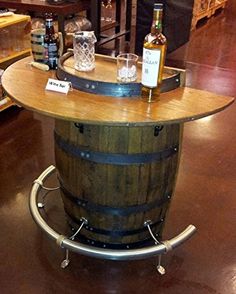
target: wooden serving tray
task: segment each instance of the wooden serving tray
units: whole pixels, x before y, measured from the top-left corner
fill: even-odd
[[[116,80],[117,72],[116,58],[108,56],[96,54],[95,59],[96,65],[94,70],[89,72],[81,72],[75,69],[74,68],[74,57],[72,52],[66,52],[59,60],[58,68],[56,74],[58,79],[70,81],[72,84],[73,88],[86,92],[96,94],[118,97],[135,97],[140,96],[141,92],[141,76],[142,64],[140,61],[138,64],[137,82],[129,83],[121,83]],[[181,74],[183,74],[183,71],[170,68],[165,68],[164,70],[163,81],[161,89],[161,92],[165,92],[170,91],[177,88],[181,85]]]

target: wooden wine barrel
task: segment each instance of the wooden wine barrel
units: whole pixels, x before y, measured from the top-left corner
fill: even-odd
[[[143,222],[151,220],[153,232],[160,236],[163,228],[166,212],[173,194],[178,163],[181,134],[181,124],[175,124],[160,126],[117,126],[78,124],[68,121],[56,120],[55,129],[55,149],[56,165],[58,170],[62,197],[66,214],[72,226],[77,228],[82,217],[88,219],[88,225],[81,230],[80,238],[91,244],[106,247],[135,247],[151,240],[150,235]]]
[[[28,69],[25,65],[33,61],[31,56],[13,64],[6,69],[2,78],[2,84],[8,96],[22,106],[48,116],[55,118],[55,151],[56,165],[61,186],[61,192],[67,216],[73,227],[77,228],[81,217],[85,217],[88,221],[88,225],[82,228],[79,241],[83,240],[94,246],[117,246],[122,247],[142,245],[151,238],[143,223],[149,219],[152,223],[151,227],[155,234],[161,235],[168,207],[173,194],[178,165],[182,135],[182,126],[185,122],[192,121],[219,112],[234,102],[234,98],[227,97],[196,89],[185,87],[181,87],[160,95],[160,99],[154,103],[145,103],[138,97],[119,98],[102,95],[96,95],[76,90],[71,91],[66,95],[54,92],[45,91],[45,85],[52,76],[52,72],[42,72],[35,68]],[[74,69],[70,64],[72,57],[63,64],[63,70],[67,73],[73,74]],[[104,71],[109,83],[116,73],[110,71]],[[88,75],[88,80],[93,81],[94,72]],[[183,86],[184,72],[180,76],[181,85]]]

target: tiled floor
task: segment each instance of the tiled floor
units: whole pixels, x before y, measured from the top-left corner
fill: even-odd
[[[236,137],[235,133],[236,117],[236,103],[217,115],[185,124],[183,151],[175,195],[168,216],[164,233],[167,238],[175,235],[187,225],[193,223],[198,229],[198,233],[190,240],[164,257],[163,263],[167,271],[166,276],[159,276],[155,269],[155,259],[127,262],[99,260],[72,254],[70,267],[62,271],[60,263],[64,256],[63,252],[38,229],[31,217],[28,206],[29,193],[32,181],[48,166],[54,163],[53,144],[53,120],[23,109],[12,109],[0,114],[0,258],[0,293],[6,294],[77,293],[107,293],[128,294],[132,293],[193,294],[232,294],[236,292],[236,199]],[[226,10],[209,21],[193,33],[189,44],[168,55],[168,64],[186,66],[187,72],[187,85],[219,93],[225,95],[236,96],[236,51],[236,4],[234,0],[229,0]],[[55,216],[56,226],[61,226],[60,219],[64,214],[57,208],[61,202],[57,199],[55,193],[48,200],[47,213],[50,221]],[[54,201],[60,203],[54,205]]]

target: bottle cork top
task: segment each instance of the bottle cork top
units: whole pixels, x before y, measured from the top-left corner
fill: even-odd
[[[161,3],[155,3],[154,5],[154,9],[163,9],[163,4]]]

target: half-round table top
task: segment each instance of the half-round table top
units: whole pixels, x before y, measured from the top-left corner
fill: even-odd
[[[180,123],[194,120],[219,112],[234,102],[234,98],[215,94],[210,92],[195,89],[186,87],[181,87],[169,92],[161,94],[159,101],[152,103],[143,102],[140,97],[130,98],[120,98],[109,96],[96,95],[79,91],[75,89],[66,94],[45,90],[48,78],[55,78],[55,71],[45,72],[30,66],[31,57],[27,57],[13,64],[7,68],[2,77],[2,83],[3,87],[9,96],[18,104],[26,108],[48,116],[64,120],[69,120],[77,122],[93,124],[114,125],[135,125],[140,126],[144,125],[165,124]]]

